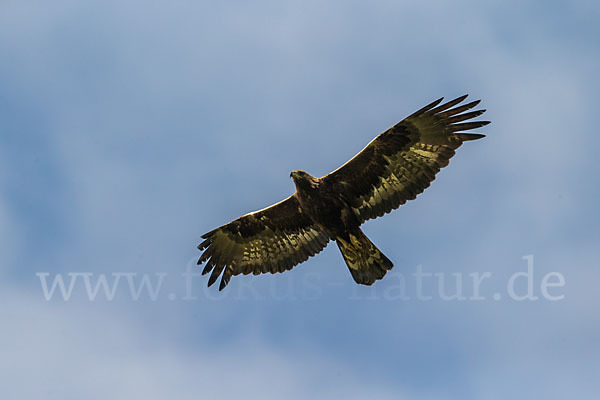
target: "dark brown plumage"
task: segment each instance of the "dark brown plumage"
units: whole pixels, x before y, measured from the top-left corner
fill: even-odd
[[[381,278],[394,266],[360,230],[360,225],[367,220],[387,213],[414,198],[428,187],[439,170],[446,166],[458,147],[465,141],[483,138],[482,134],[463,132],[487,125],[489,121],[468,121],[482,114],[485,110],[466,112],[478,104],[480,100],[457,106],[467,97],[466,95],[441,105],[442,99],[429,104],[379,135],[354,157],[338,169],[321,178],[316,178],[303,171],[294,171],[290,174],[296,185],[296,193],[277,204],[241,217],[202,236],[204,240],[197,248],[203,252],[197,264],[207,263],[202,274],[210,273],[209,287],[222,275],[219,291],[225,287],[233,275],[283,272],[317,254],[332,240],[336,242],[356,283],[369,285]]]

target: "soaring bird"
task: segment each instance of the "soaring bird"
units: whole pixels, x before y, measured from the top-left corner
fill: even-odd
[[[210,287],[222,273],[219,290],[225,287],[233,275],[283,272],[305,261],[322,250],[330,240],[335,241],[355,282],[359,284],[370,285],[382,278],[393,266],[392,262],[373,244],[360,228],[365,221],[388,213],[424,191],[435,178],[440,169],[446,166],[458,147],[464,142],[484,138],[482,134],[464,132],[487,125],[490,121],[470,121],[486,110],[467,111],[479,104],[480,100],[460,105],[466,99],[466,95],[440,105],[442,98],[430,103],[379,135],[354,157],[333,172],[317,179],[301,169],[290,173],[297,191],[286,199],[264,209],[247,214],[203,235],[198,250],[204,250],[198,261],[198,265],[207,262],[202,274],[211,273],[208,282]]]

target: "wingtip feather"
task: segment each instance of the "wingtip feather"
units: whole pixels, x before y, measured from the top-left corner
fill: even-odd
[[[438,113],[446,110],[460,103],[465,100],[468,96],[468,94],[459,97],[445,103],[441,105],[430,110],[428,111],[431,113]]]
[[[198,250],[202,250],[208,247],[212,241],[210,240],[212,239],[208,238],[206,239],[200,243],[197,247]]]
[[[408,117],[407,118],[413,117],[428,111],[435,107],[443,101],[444,97],[442,97],[438,99],[423,107],[412,114]]]
[[[202,275],[205,275],[212,270],[212,265],[208,264],[207,264],[204,268],[202,272]]]
[[[487,136],[483,134],[479,134],[469,133],[471,134],[463,133],[459,133],[461,134],[457,134],[458,138],[463,141],[468,141],[477,140],[485,137]]]
[[[202,235],[201,236],[202,239],[207,239],[211,237],[217,230],[219,228],[215,229]]]
[[[211,275],[208,281],[208,287],[212,286],[218,278],[219,274],[216,274],[217,269],[215,269]]]

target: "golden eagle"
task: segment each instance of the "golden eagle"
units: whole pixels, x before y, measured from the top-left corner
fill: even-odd
[[[464,122],[482,114],[485,110],[465,112],[479,104],[480,100],[459,106],[467,94],[441,105],[443,98],[437,100],[419,110],[379,135],[354,157],[338,169],[320,178],[316,178],[303,171],[292,171],[290,175],[296,185],[296,193],[284,200],[265,209],[247,214],[201,236],[204,240],[197,248],[204,251],[198,261],[198,265],[207,262],[202,274],[212,272],[208,281],[210,287],[222,273],[219,291],[225,287],[233,275],[283,272],[317,254],[332,240],[336,242],[355,282],[370,285],[383,277],[394,265],[366,236],[359,227],[368,219],[382,216],[423,192],[435,178],[436,173],[448,164],[455,151],[463,142],[483,138],[482,134],[463,132],[487,125],[489,121]]]

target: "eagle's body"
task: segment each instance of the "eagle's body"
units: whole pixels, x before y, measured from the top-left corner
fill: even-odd
[[[353,211],[351,206],[336,189],[335,185],[324,179],[316,178],[303,171],[293,171],[291,175],[297,188],[296,194],[301,210],[331,239],[336,241],[350,271],[357,283],[370,285],[376,280],[382,278],[387,270],[391,269],[393,265],[370,241],[360,229],[361,222]]]
[[[303,171],[294,171],[290,174],[296,186],[296,194],[272,206],[243,216],[202,236],[205,240],[197,247],[204,251],[197,264],[208,262],[202,273],[211,272],[209,287],[223,273],[219,290],[226,286],[232,275],[253,273],[280,272],[289,269],[321,251],[331,239],[336,242],[356,283],[369,285],[382,277],[394,265],[361,231],[360,226],[367,220],[387,213],[414,198],[427,187],[441,168],[447,165],[457,148],[465,141],[479,139],[484,135],[460,132],[487,125],[488,121],[462,122],[482,114],[485,110],[464,113],[480,102],[476,101],[454,108],[467,97],[463,96],[440,106],[441,98],[421,109],[378,136],[353,158],[335,171],[321,178],[316,178]]]
[[[322,179],[316,178],[303,171],[293,171],[291,175],[296,186],[296,194],[300,207],[305,214],[324,232],[331,238],[342,236],[349,230],[360,227],[360,222],[356,216],[351,212],[350,207],[333,189],[331,185],[327,185]]]

